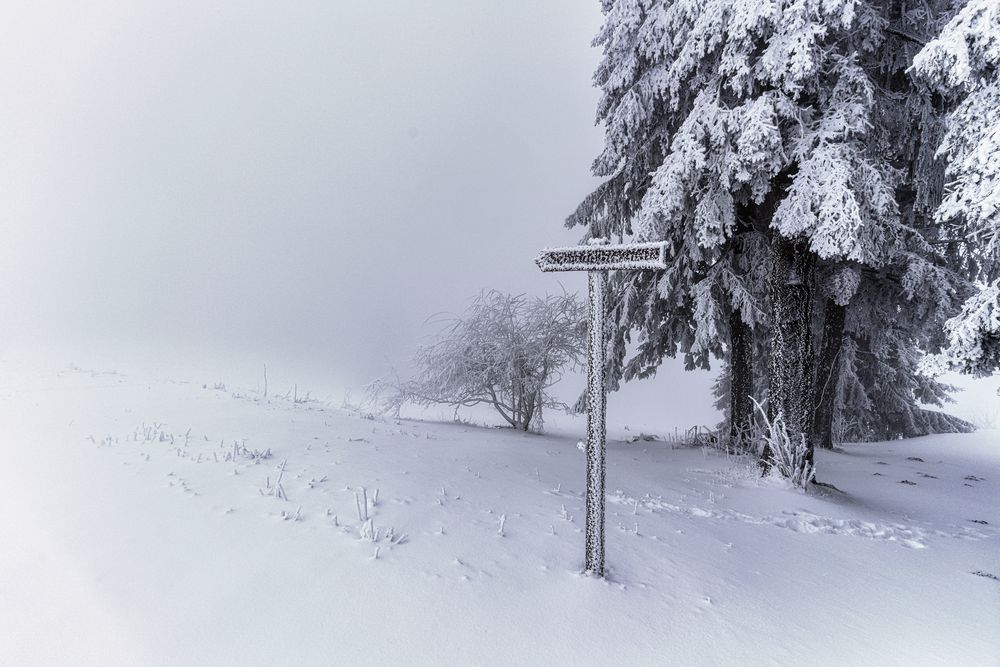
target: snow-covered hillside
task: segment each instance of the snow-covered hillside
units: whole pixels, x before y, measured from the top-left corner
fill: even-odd
[[[1000,664],[1000,437],[994,432],[845,447],[841,452],[819,452],[819,477],[839,489],[806,495],[758,477],[748,464],[713,451],[610,439],[608,458],[608,579],[581,576],[584,461],[573,432],[541,436],[464,425],[372,419],[320,403],[261,396],[238,387],[216,388],[213,377],[185,380],[73,368],[43,371],[4,361],[0,370],[0,664],[258,665],[303,664]]]

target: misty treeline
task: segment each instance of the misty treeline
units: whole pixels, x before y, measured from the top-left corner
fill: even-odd
[[[606,141],[591,170],[604,180],[567,219],[566,226],[586,228],[585,238],[668,242],[670,267],[660,273],[624,272],[612,276],[608,376],[612,384],[653,375],[664,358],[682,356],[689,370],[722,363],[716,390],[730,444],[753,450],[754,402],[761,402],[768,429],[781,431],[756,450],[765,466],[775,458],[766,443],[782,440],[805,452],[795,460],[799,475],[812,464],[813,450],[840,441],[866,441],[972,429],[970,424],[922,405],[943,406],[953,388],[935,379],[946,368],[988,374],[1000,362],[1000,178],[1000,20],[997,0],[868,1],[864,0],[602,0],[605,23],[594,41],[604,52],[594,79],[601,92],[597,113]]]

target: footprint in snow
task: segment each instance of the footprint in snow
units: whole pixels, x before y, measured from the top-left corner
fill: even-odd
[[[921,462],[925,462],[922,458],[913,456],[905,458],[908,461]]]
[[[916,483],[912,481],[906,479],[902,480],[901,480],[897,483],[908,485],[916,485]]]

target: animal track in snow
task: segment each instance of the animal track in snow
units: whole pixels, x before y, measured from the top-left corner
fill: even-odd
[[[907,547],[917,549],[927,548],[925,542],[926,532],[921,529],[900,524],[882,524],[853,519],[837,519],[816,515],[806,512],[788,512],[778,516],[755,516],[728,509],[706,509],[698,507],[681,507],[653,498],[647,497],[638,501],[640,505],[653,511],[661,510],[692,517],[729,521],[737,521],[752,525],[769,525],[805,534],[825,534],[848,535],[873,539],[897,542]],[[609,501],[613,503],[631,505],[635,503],[635,499],[624,496],[610,496]]]

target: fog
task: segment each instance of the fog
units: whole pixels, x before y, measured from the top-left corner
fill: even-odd
[[[588,166],[602,144],[593,120],[597,96],[590,79],[600,54],[589,45],[601,21],[598,3],[564,2],[218,3],[5,3],[1,10],[0,79],[7,94],[0,100],[3,196],[0,200],[2,344],[54,345],[75,358],[102,351],[107,364],[119,356],[176,363],[180,359],[221,376],[256,379],[266,361],[276,382],[297,382],[331,391],[355,388],[394,367],[404,369],[412,349],[434,331],[425,321],[432,313],[461,310],[483,288],[532,293],[584,287],[583,275],[543,276],[530,261],[541,246],[576,242],[580,233],[563,229],[562,220],[594,185]]]
[[[278,384],[296,382],[330,392],[358,387],[393,367],[404,368],[413,348],[434,331],[425,321],[432,313],[461,310],[481,288],[533,293],[585,287],[583,275],[542,275],[531,260],[541,246],[576,242],[581,233],[563,229],[562,220],[595,184],[588,168],[603,139],[593,120],[597,96],[590,79],[600,54],[589,45],[601,22],[599,3],[574,0],[471,2],[467,0],[369,2],[129,2],[5,2],[0,10],[0,147],[2,245],[0,249],[0,343],[6,350],[27,342],[84,356],[97,351],[166,362],[185,360],[212,373],[248,383],[266,362]],[[715,419],[709,398],[710,374],[684,374],[670,363],[657,381],[630,387],[610,405],[632,417],[651,410],[680,425]]]
[[[581,12],[578,3],[325,3],[175,3],[27,8],[6,20],[5,89],[25,92],[5,102],[5,146],[16,145],[4,158],[5,221],[14,226],[14,243],[4,245],[5,276],[23,286],[12,305],[36,327],[69,327],[81,334],[233,345],[248,351],[283,347],[309,359],[339,349],[339,370],[353,379],[375,359],[412,342],[429,312],[454,308],[483,286],[531,291],[550,284],[529,261],[541,242],[574,239],[559,223],[590,185],[587,167],[601,140],[592,122],[595,96],[588,82],[596,58],[587,45],[600,20],[597,11]]]

